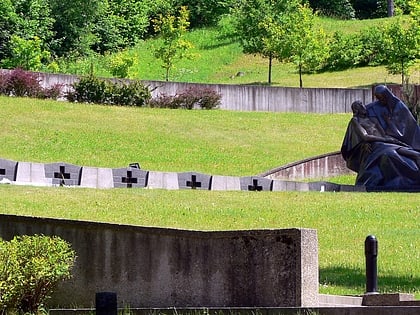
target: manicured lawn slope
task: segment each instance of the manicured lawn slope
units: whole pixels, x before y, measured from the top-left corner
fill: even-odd
[[[263,229],[298,227],[317,229],[319,240],[320,292],[338,294],[364,294],[364,238],[370,234],[376,235],[379,242],[379,289],[383,292],[414,292],[420,298],[420,207],[418,194],[394,193],[328,193],[306,192],[225,192],[190,190],[111,189],[107,190],[72,188],[48,188],[0,185],[0,213],[26,215],[188,229],[208,230]],[[62,161],[84,166],[123,167],[132,162],[139,162],[144,169],[166,171],[198,171],[210,174],[233,175],[253,175],[292,161],[339,149],[350,115],[281,114],[277,113],[250,113],[219,111],[191,111],[109,107],[0,97],[1,138],[0,157],[17,161],[52,162]]]

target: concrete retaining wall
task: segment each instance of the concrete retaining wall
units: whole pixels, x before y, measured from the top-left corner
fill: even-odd
[[[147,86],[152,90],[152,96],[156,96],[160,94],[173,95],[182,92],[189,87],[197,86],[210,88],[218,92],[222,95],[221,104],[220,108],[226,110],[251,111],[294,112],[317,113],[338,113],[351,112],[351,103],[356,100],[360,100],[365,103],[372,102],[372,89],[366,89],[321,88],[299,88],[277,87],[254,85],[201,84],[195,83],[170,82],[162,81],[142,81]],[[64,92],[71,89],[71,84],[78,80],[78,76],[72,75],[41,73],[37,73],[42,86],[47,87],[57,84],[62,84]],[[0,72],[6,72],[10,70],[0,70]]]
[[[0,215],[0,237],[8,241],[16,235],[28,235],[39,234],[59,236],[71,243],[77,254],[77,259],[73,274],[73,279],[62,284],[54,294],[49,306],[72,307],[90,307],[95,304],[95,292],[116,292],[120,306],[124,304],[133,307],[240,307],[293,307],[318,305],[318,247],[316,230],[307,229],[261,230],[216,232],[205,232],[155,228],[40,218],[5,215]]]
[[[320,178],[331,177],[348,174],[355,174],[354,172],[347,168],[346,163],[342,156],[340,151],[337,151],[310,158],[285,165],[266,172],[260,175],[260,176],[273,179],[282,180],[301,180],[315,178]]]

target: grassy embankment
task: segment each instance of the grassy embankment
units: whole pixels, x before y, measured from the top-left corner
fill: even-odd
[[[164,227],[206,230],[262,229],[300,227],[318,229],[319,244],[320,292],[336,294],[362,294],[364,290],[364,238],[371,233],[379,239],[379,289],[383,292],[413,292],[420,298],[420,208],[418,195],[402,193],[328,193],[306,192],[226,192],[187,190],[174,191],[139,189],[114,189],[104,190],[71,188],[47,188],[0,185],[0,212],[4,213]],[[196,171],[212,174],[243,176],[253,175],[286,163],[318,154],[337,150],[340,146],[349,114],[336,115],[260,113],[217,111],[192,111],[113,107],[0,97],[2,123],[0,157],[20,161],[31,161],[44,163],[61,161],[86,166],[123,167],[132,162],[139,162],[143,169],[166,171]]]
[[[185,38],[194,44],[192,52],[195,56],[192,60],[184,59],[176,63],[176,69],[171,70],[171,81],[234,84],[266,84],[268,77],[268,60],[258,56],[242,54],[242,49],[238,42],[221,38],[221,28],[208,28],[189,31]],[[400,75],[389,75],[384,66],[378,67],[367,67],[350,69],[338,72],[327,72],[315,74],[303,74],[303,87],[342,87],[349,88],[370,86],[377,83],[400,83]],[[130,70],[130,77],[145,80],[164,80],[164,72],[159,61],[153,55],[153,47],[159,44],[155,39],[149,39],[138,44],[127,52],[133,59],[135,63]],[[377,27],[381,29],[390,19],[359,20],[343,21],[324,18],[318,18],[317,23],[327,32],[340,31],[344,33],[357,32],[367,27]],[[299,87],[299,78],[296,68],[291,64],[274,61],[272,69],[272,84],[278,86]],[[79,74],[88,74],[93,63],[96,74],[102,76],[110,76],[107,65],[107,58],[90,58],[69,66],[68,71]],[[418,67],[411,74],[411,83],[420,83],[420,71]]]

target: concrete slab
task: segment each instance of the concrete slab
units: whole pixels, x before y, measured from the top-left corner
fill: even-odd
[[[178,178],[178,173],[170,172],[163,172],[149,171],[149,176],[148,181],[147,188],[154,189],[162,189],[175,190],[179,189]]]
[[[106,168],[83,167],[81,177],[80,187],[107,189],[105,188],[113,188],[114,186],[112,169]]]
[[[273,185],[272,190],[275,191],[309,191],[309,187],[308,183],[304,182],[289,181],[281,180],[273,180]]]
[[[52,178],[47,178],[45,175],[45,165],[41,163],[19,162],[17,166],[16,184],[28,185],[45,186],[52,186]]]
[[[222,176],[216,175],[218,176],[213,176],[211,188],[211,190],[219,191],[222,190],[230,191],[235,190],[241,190],[241,186],[239,177],[227,176]]]

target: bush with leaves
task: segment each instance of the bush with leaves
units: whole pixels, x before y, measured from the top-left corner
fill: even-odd
[[[32,236],[17,236],[8,242],[0,240],[0,314],[19,313],[36,313],[45,306],[45,303],[58,283],[71,277],[71,272],[76,256],[69,243],[58,237],[51,237],[40,235]]]
[[[131,106],[143,106],[151,99],[151,94],[147,86],[146,86],[140,81],[115,81],[100,79],[92,75],[82,78],[77,82],[72,85],[73,91],[69,91],[66,95],[67,100],[71,102],[90,103],[110,105]]]
[[[210,109],[217,108],[221,103],[221,94],[210,88],[195,87],[191,87],[174,96],[169,96],[165,94],[162,94],[154,98],[149,101],[149,107],[156,108],[184,109],[188,109],[190,110],[196,108],[206,109]]]
[[[9,96],[42,98],[57,99],[61,96],[61,93],[63,85],[61,84],[55,84],[47,88],[42,87],[39,79],[37,74],[32,72],[18,68],[8,72],[4,72],[0,73],[0,94]]]

